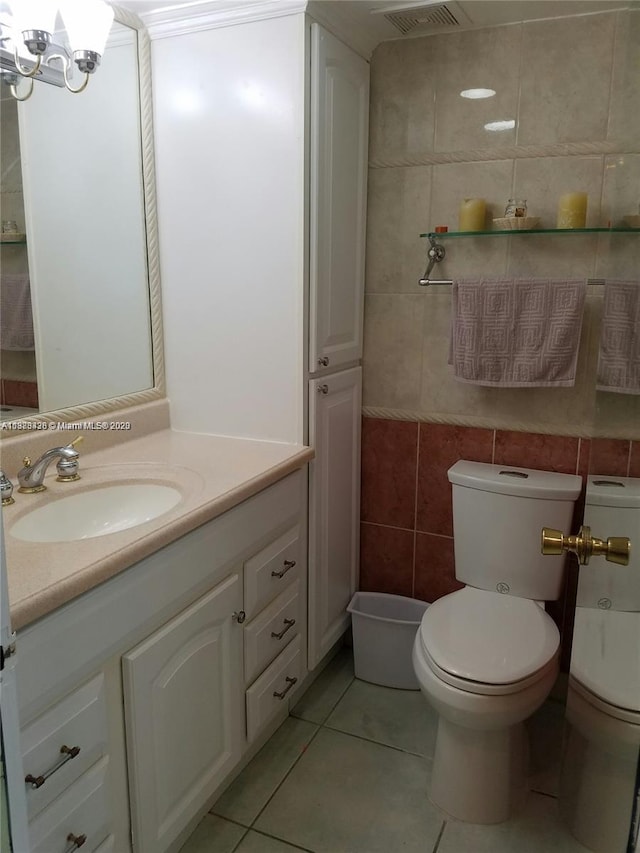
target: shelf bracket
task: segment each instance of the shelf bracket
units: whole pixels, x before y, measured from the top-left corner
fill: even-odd
[[[444,260],[446,253],[445,247],[437,242],[437,236],[434,234],[429,234],[428,237],[430,243],[430,247],[427,254],[428,254],[429,261],[423,277],[419,279],[418,284],[424,287],[432,285],[452,285],[452,280],[444,280],[430,279],[429,276],[435,264]]]

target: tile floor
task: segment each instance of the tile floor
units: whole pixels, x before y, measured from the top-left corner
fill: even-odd
[[[419,692],[393,690],[354,679],[351,650],[345,647],[304,695],[287,720],[213,806],[182,849],[181,853],[338,853],[514,853],[585,853],[585,848],[570,836],[558,819],[556,801],[559,745],[562,734],[563,705],[549,700],[531,720],[532,762],[529,797],[523,811],[507,823],[489,827],[467,824],[448,819],[427,801],[427,792],[437,719]]]

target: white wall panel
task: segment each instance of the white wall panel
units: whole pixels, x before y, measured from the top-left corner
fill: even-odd
[[[302,441],[303,302],[305,210],[304,171],[304,15],[298,15],[158,39],[152,46],[161,261],[167,379],[173,427],[179,429],[283,441]]]

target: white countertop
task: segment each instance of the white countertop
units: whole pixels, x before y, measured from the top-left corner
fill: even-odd
[[[305,446],[178,432],[165,429],[91,453],[80,454],[80,481],[57,483],[54,459],[45,478],[46,492],[34,494],[21,494],[14,490],[15,504],[3,508],[12,627],[18,630],[113,576],[169,543],[238,504],[302,466],[313,457],[313,450]],[[120,532],[69,542],[36,543],[19,540],[10,534],[13,523],[28,512],[53,500],[104,484],[122,485],[133,480],[170,484],[182,492],[182,499],[175,508],[152,520]]]

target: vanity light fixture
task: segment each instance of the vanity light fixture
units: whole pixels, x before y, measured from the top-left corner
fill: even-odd
[[[83,92],[91,76],[98,68],[111,27],[114,13],[112,7],[102,0],[11,0],[1,6],[9,8],[9,14],[0,14],[0,73],[15,99],[21,101],[27,100],[33,92],[34,79],[67,88],[72,93]],[[66,30],[68,46],[54,42],[55,23],[59,12]],[[74,63],[85,79],[75,88],[70,81]],[[18,93],[18,83],[22,77],[30,79],[30,86],[24,94]]]

